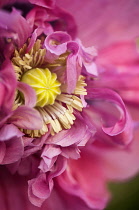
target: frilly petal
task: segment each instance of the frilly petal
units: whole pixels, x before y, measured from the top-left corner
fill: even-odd
[[[55,55],[60,55],[66,52],[67,48],[67,42],[71,40],[70,36],[67,33],[63,32],[55,32],[53,33],[48,36],[47,37],[45,40],[44,44],[47,50],[48,50],[52,53],[57,54]]]
[[[73,126],[68,130],[63,130],[56,135],[52,136],[51,137],[47,139],[47,143],[59,145],[63,147],[65,147],[69,146],[73,144],[80,145],[82,146],[85,145],[89,138],[90,138],[91,134],[86,125],[87,124],[85,124],[79,120],[76,120]],[[92,132],[93,134],[93,131]]]

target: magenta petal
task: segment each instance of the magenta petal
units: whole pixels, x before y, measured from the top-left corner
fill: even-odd
[[[138,28],[138,24],[139,14],[138,5],[139,7],[138,1],[134,0],[116,0],[118,1],[104,0],[99,1],[97,0],[86,0],[86,2],[79,0],[74,0],[72,4],[70,0],[57,0],[57,4],[68,10],[74,17],[77,23],[79,31],[79,37],[83,42],[86,46],[94,45],[98,47],[103,47],[113,42],[124,40],[129,40],[139,35]],[[120,10],[120,15],[119,13]]]
[[[38,0],[40,1],[36,0],[29,0],[30,3],[35,4],[39,6],[52,9],[53,8],[54,8],[56,0]]]
[[[25,101],[25,105],[30,107],[34,107],[36,104],[36,94],[33,88],[27,84],[20,82],[18,82],[18,87],[17,85],[18,90],[22,92],[24,96]]]
[[[3,37],[5,32],[5,38],[12,38],[14,43],[20,47],[25,43],[27,39],[30,35],[31,31],[31,29],[25,18],[22,17],[19,12],[14,9],[11,13],[7,13],[3,11],[0,11],[0,30],[3,30]],[[7,31],[9,33],[9,37],[7,33]],[[18,28],[17,26],[18,24]]]
[[[8,141],[2,142],[0,143],[2,147],[4,150],[3,158],[1,160],[1,164],[8,164],[13,163],[17,161],[22,157],[24,149],[22,139],[17,137],[13,137],[15,138],[12,138]],[[5,146],[2,144],[5,143]]]
[[[9,120],[9,122],[10,122],[17,126],[18,127],[25,129],[36,130],[41,129],[43,124],[42,119],[38,111],[29,107],[23,106],[21,106],[17,108],[13,113],[13,114]]]
[[[10,174],[8,170],[3,166],[1,166],[0,169],[0,206],[1,210],[38,210],[40,209],[36,207],[31,204],[28,199],[27,190],[27,182],[25,178],[25,177],[17,175],[18,174],[14,175]]]
[[[11,110],[12,108],[15,95],[15,91],[17,83],[16,80],[13,67],[10,61],[11,60],[5,60],[4,64],[3,62],[2,68],[0,72],[0,101],[1,109],[4,109]]]
[[[103,100],[108,101],[118,107],[118,109],[120,112],[120,117],[119,121],[114,124],[114,125],[109,127],[105,127],[103,126],[102,128],[105,133],[111,136],[117,135],[118,134],[124,131],[125,128],[127,123],[128,123],[129,117],[129,116],[126,109],[124,104],[120,96],[115,92],[109,89],[103,88],[92,88],[90,83],[89,85],[88,83],[87,92],[88,92],[87,99],[90,100],[89,104],[90,103],[91,105],[91,101],[93,102],[91,99],[96,100]]]

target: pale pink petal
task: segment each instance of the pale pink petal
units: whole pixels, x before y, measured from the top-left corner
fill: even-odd
[[[67,90],[70,95],[71,94],[75,88],[76,86],[78,76],[77,67],[77,57],[79,49],[79,47],[77,43],[75,42],[69,42],[67,45],[67,49],[70,53],[68,57],[67,58],[67,66],[66,73],[67,87],[68,85]],[[73,76],[74,74],[74,78]]]
[[[0,100],[1,110],[2,108],[4,112],[4,109],[9,110],[13,109],[12,108],[15,95],[15,91],[17,83],[16,80],[13,67],[10,61],[11,60],[5,60],[1,68],[0,75],[0,84],[1,90],[0,88],[1,93]]]
[[[67,33],[63,32],[55,32],[46,37],[44,44],[47,50],[48,50],[52,53],[57,54],[55,55],[60,55],[66,52],[67,48],[67,42],[71,40],[70,36]]]

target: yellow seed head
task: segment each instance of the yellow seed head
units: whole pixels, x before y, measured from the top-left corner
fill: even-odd
[[[57,80],[57,76],[55,73],[51,73],[49,70],[49,69],[34,68],[34,69],[29,70],[22,75],[21,81],[29,85],[35,90],[37,98],[36,106],[45,107],[43,106],[51,104],[49,105],[53,105],[58,94],[59,96],[61,92],[60,87],[61,83]]]

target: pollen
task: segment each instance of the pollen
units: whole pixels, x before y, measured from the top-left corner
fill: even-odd
[[[36,106],[43,107],[46,105],[53,105],[57,96],[61,94],[61,90],[60,89],[61,83],[57,80],[57,76],[55,73],[51,73],[49,69],[47,68],[44,69],[40,68],[35,68],[30,70],[29,70],[24,73],[21,79],[21,81],[29,85],[35,90],[37,98]]]

